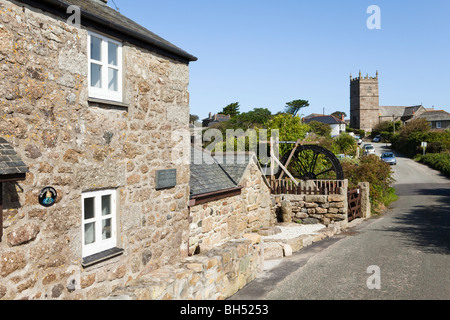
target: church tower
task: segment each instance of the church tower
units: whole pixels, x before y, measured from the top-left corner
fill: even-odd
[[[379,99],[378,70],[375,77],[362,77],[361,72],[359,73],[359,77],[353,79],[351,74],[350,77],[350,121],[351,119],[350,127],[356,129],[361,129],[367,132],[371,132],[374,127],[379,123],[379,112],[380,114]]]

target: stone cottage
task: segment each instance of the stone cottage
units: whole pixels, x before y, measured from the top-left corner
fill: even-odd
[[[252,152],[234,153],[224,153],[220,155],[211,155],[204,151],[192,148],[191,155],[190,208],[190,214],[189,218],[190,226],[189,253],[193,254],[206,251],[223,244],[230,240],[242,238],[244,234],[251,233],[266,227],[273,226],[276,222],[276,217],[272,213],[271,191],[266,178],[263,174],[256,155]]]
[[[172,132],[189,129],[189,63],[197,59],[193,56],[156,35],[107,6],[106,0],[40,0],[0,0],[0,137],[10,145],[27,167],[26,180],[3,182],[2,238],[0,244],[0,299],[95,299],[107,296],[116,286],[123,286],[144,269],[155,269],[187,256],[189,236],[188,208],[190,167],[173,159],[172,153],[175,146],[185,143],[173,139]],[[52,201],[46,203],[41,198],[46,196]],[[190,143],[188,139],[185,146],[188,151]]]

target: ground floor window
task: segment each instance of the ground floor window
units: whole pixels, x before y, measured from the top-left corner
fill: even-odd
[[[116,196],[117,190],[103,190],[101,191],[87,192],[82,194],[82,239],[83,243],[82,248],[82,252],[83,258],[94,255],[113,248],[116,247],[117,242],[116,225]]]

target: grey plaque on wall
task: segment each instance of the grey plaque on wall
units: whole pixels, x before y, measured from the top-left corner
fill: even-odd
[[[177,184],[177,170],[175,169],[171,169],[167,170],[160,170],[156,171],[156,190],[171,188],[176,186]]]

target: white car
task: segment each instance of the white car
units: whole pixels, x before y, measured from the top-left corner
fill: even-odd
[[[372,145],[366,145],[364,148],[364,155],[376,154],[375,153],[375,147]]]

